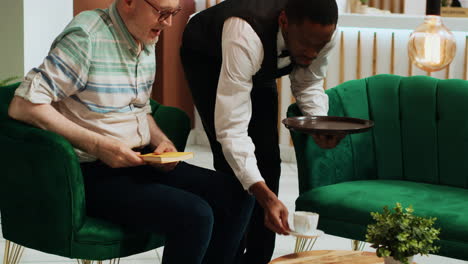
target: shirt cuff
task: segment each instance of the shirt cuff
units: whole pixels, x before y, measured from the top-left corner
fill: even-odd
[[[264,180],[257,168],[257,170],[254,172],[245,171],[245,173],[239,180],[244,189],[244,190],[249,191],[250,187],[256,183],[260,182],[264,182]]]
[[[22,98],[34,104],[51,104],[53,100],[50,95],[48,91],[42,87],[41,78],[40,74],[35,74],[31,79],[28,73],[28,75],[18,88],[15,91],[14,95]]]

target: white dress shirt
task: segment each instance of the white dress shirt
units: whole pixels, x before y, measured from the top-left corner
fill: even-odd
[[[264,180],[259,171],[256,158],[254,153],[255,147],[251,139],[248,135],[248,127],[252,114],[252,104],[250,95],[253,84],[252,77],[260,70],[264,57],[263,45],[258,35],[246,21],[240,18],[232,17],[225,21],[222,34],[222,65],[218,84],[215,111],[215,128],[217,139],[220,143],[225,157],[237,177],[246,191],[254,184]],[[289,76],[291,81],[291,91],[304,115],[327,115],[328,109],[328,98],[323,89],[323,81],[328,63],[327,58],[331,49],[336,45],[336,31],[331,41],[321,50],[316,58],[308,68],[295,67]],[[278,55],[285,49],[286,45],[280,30],[277,39]],[[278,58],[278,68],[283,68],[291,63],[290,58]]]

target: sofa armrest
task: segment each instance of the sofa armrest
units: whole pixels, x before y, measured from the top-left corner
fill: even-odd
[[[79,163],[73,148],[67,140],[57,134],[47,131],[10,119],[1,122],[0,131],[0,145],[3,149],[0,153],[0,167],[2,172],[0,178],[0,206],[2,217],[2,226],[4,237],[20,244],[34,248],[40,248],[34,244],[47,243],[69,243],[74,230],[78,230],[84,222],[85,212],[84,187]]]

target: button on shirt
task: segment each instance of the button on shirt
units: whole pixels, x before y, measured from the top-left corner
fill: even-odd
[[[252,78],[260,69],[264,56],[264,50],[260,38],[249,24],[241,18],[234,17],[226,20],[224,24],[222,36],[222,65],[218,84],[215,111],[215,127],[217,139],[221,144],[225,158],[243,186],[247,190],[254,184],[264,180],[259,171],[256,158],[254,153],[255,147],[247,131],[252,114],[252,105],[250,94],[253,85]],[[331,40],[319,53],[317,57],[308,68],[295,67],[289,76],[291,81],[291,90],[303,114],[308,115],[328,115],[328,98],[323,89],[323,81],[328,63],[327,58],[336,41],[336,31]],[[286,48],[286,44],[279,29],[277,40],[278,57]],[[278,58],[278,68],[284,68],[292,62],[289,57]]]
[[[155,45],[146,45],[141,52],[137,44],[127,29],[116,8],[114,3],[109,9],[88,11],[80,13],[55,40],[48,55],[41,66],[31,70],[15,94],[35,104],[51,104],[64,116],[78,125],[102,135],[117,139],[132,148],[149,144],[150,140],[150,134],[147,117],[151,110],[149,100],[155,74]],[[81,162],[94,161],[95,157],[76,148],[75,150]]]

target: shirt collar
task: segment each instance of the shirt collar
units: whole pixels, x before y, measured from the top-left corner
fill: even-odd
[[[139,49],[138,45],[136,41],[133,37],[128,30],[128,29],[121,17],[116,6],[116,5],[115,1],[109,8],[109,14],[112,21],[114,25],[114,27],[119,37],[123,42],[127,44],[128,48],[135,54],[138,54],[138,49]],[[147,55],[150,53],[152,45],[144,45],[143,50]]]
[[[286,46],[285,41],[282,34],[281,28],[280,26],[278,31],[277,38],[277,55],[279,56],[282,52],[282,51],[286,49]]]
[[[278,31],[277,38],[277,55],[279,56],[282,52],[282,51],[287,49],[285,41],[282,33],[281,28],[280,26]],[[331,39],[322,50],[326,49],[327,47],[331,45],[334,46],[335,43],[337,38],[338,32],[337,34],[338,28],[336,28],[333,34]]]

